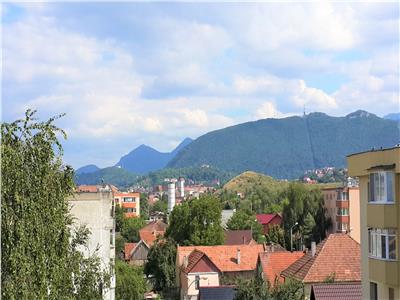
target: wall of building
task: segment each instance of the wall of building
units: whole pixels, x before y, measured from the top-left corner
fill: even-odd
[[[328,189],[324,189],[321,191],[324,198],[324,203],[326,210],[327,216],[331,218],[332,222],[332,226],[328,232],[329,233],[335,233],[337,229],[337,223],[336,219],[337,211],[336,205],[337,193],[336,188],[332,188]]]
[[[71,213],[74,218],[73,226],[78,227],[84,224],[91,232],[88,243],[88,249],[82,247],[81,251],[86,255],[93,254],[96,248],[100,247],[97,253],[104,269],[109,270],[110,264],[114,264],[115,254],[115,228],[113,214],[113,195],[111,191],[103,191],[105,192],[91,193],[78,193],[68,199],[71,209]],[[112,276],[111,287],[105,294],[104,300],[105,299],[115,300],[115,276]]]
[[[197,274],[200,278],[200,280],[199,285],[203,287],[206,286],[219,286],[219,274],[216,272],[206,272],[202,273],[198,272],[200,273],[190,273],[186,275],[186,274],[182,273],[181,280],[181,288],[183,299],[188,299],[187,295],[188,296],[195,297],[196,300],[197,298],[198,292],[200,292],[196,289],[195,280]]]
[[[360,229],[360,192],[359,188],[349,188],[349,204],[350,222],[349,227],[350,225],[350,236],[359,243],[360,243],[361,239],[360,234],[361,236]]]

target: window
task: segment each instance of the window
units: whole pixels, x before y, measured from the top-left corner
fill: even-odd
[[[337,231],[347,231],[348,229],[348,223],[337,223]]]
[[[348,192],[344,191],[338,191],[337,194],[337,200],[342,201],[347,201],[349,199],[348,196]]]
[[[394,172],[378,172],[376,173],[371,173],[369,181],[369,202],[376,203],[394,203],[394,187],[393,183],[394,179]]]
[[[378,296],[377,288],[377,284],[373,282],[370,282],[370,299],[373,300],[378,300],[377,294]]]
[[[124,197],[123,200],[123,202],[135,202],[135,198],[133,197]]]
[[[349,215],[349,211],[348,208],[337,208],[337,215],[340,216],[347,216]]]
[[[197,275],[195,277],[195,289],[198,290],[200,285],[200,277],[201,276]]]
[[[391,260],[397,260],[396,247],[396,231],[392,229],[369,229],[369,255],[372,257]]]
[[[137,211],[136,210],[135,208],[127,208],[127,212],[129,213],[133,213]]]

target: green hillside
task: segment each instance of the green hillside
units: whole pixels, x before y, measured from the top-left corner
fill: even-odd
[[[346,167],[346,155],[357,152],[380,147],[391,147],[399,142],[399,129],[395,121],[383,119],[364,111],[358,111],[343,117],[332,117],[322,113],[312,113],[304,117],[292,117],[281,119],[266,119],[237,125],[208,133],[195,140],[170,161],[167,167],[172,168],[179,168],[207,164],[220,169],[239,173],[247,170],[251,170],[269,175],[275,178],[298,178],[306,170],[320,168],[327,166],[340,167]]]
[[[137,180],[138,176],[125,170],[126,169],[115,167],[110,167],[102,169],[97,171],[90,173],[75,174],[75,181],[77,185],[84,185],[82,184],[90,185],[99,184],[103,182],[109,183],[114,185],[120,188],[124,188],[128,187]]]

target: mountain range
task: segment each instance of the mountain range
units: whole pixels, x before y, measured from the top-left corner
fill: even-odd
[[[328,166],[339,167],[346,167],[346,156],[352,153],[383,147],[391,147],[400,142],[400,135],[398,122],[382,118],[365,111],[360,110],[343,117],[334,117],[321,113],[312,113],[302,117],[295,116],[279,119],[265,119],[241,124],[214,131],[201,136],[179,152],[167,165],[168,168],[179,168],[191,166],[198,166],[206,164],[224,170],[239,173],[249,170],[269,175],[276,178],[291,179],[298,177],[306,170],[320,168]]]

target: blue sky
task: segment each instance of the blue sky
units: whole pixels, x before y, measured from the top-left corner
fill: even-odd
[[[5,122],[21,117],[27,108],[37,108],[40,117],[45,118],[63,112],[67,114],[58,124],[68,132],[68,139],[65,143],[65,162],[77,167],[91,162],[103,167],[115,164],[121,156],[143,143],[168,152],[186,137],[195,138],[209,131],[260,118],[281,118],[302,113],[304,105],[308,112],[319,111],[336,116],[342,116],[361,108],[380,116],[399,111],[399,8],[398,3],[333,3],[322,1],[317,3],[199,3],[31,3],[2,5],[2,117]]]

